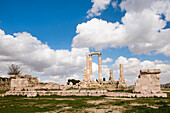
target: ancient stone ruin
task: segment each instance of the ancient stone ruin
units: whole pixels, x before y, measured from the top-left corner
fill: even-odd
[[[159,73],[161,72],[160,69],[149,69],[141,70],[138,79],[137,79],[133,93],[121,92],[110,92],[110,90],[128,90],[128,85],[127,87],[124,77],[123,70],[123,66],[124,65],[120,64],[120,77],[118,81],[115,81],[113,77],[113,70],[110,70],[110,74],[109,81],[103,81],[102,74],[101,53],[99,52],[92,52],[85,58],[87,58],[86,65],[86,69],[83,70],[83,78],[81,82],[74,84],[71,81],[69,84],[61,85],[49,82],[48,84],[43,83],[39,83],[38,79],[37,77],[33,77],[30,75],[10,75],[10,81],[11,79],[10,86],[10,90],[1,96],[12,95],[20,95],[30,97],[34,97],[38,95],[42,96],[51,95],[72,96],[72,95],[79,96],[101,96],[106,95],[104,96],[123,97],[155,97],[153,96],[162,97],[167,97],[167,94],[161,92],[160,88]],[[98,56],[99,62],[99,80],[95,82],[92,78],[92,55],[95,55],[96,53],[99,57]]]
[[[123,71],[123,64],[120,64],[120,77],[118,83],[118,88],[120,89],[127,88],[128,87],[125,81]]]
[[[160,86],[159,73],[162,71],[159,69],[143,69],[145,70],[140,70],[140,74],[135,84],[134,92],[137,93],[160,93],[161,91]]]
[[[113,78],[113,70],[110,70],[110,74],[109,81],[103,81],[102,74],[102,70],[101,57],[101,53],[97,51],[98,52],[92,52],[87,56],[86,57],[86,69],[83,70],[83,79],[80,83],[75,85],[76,86],[72,86],[72,87],[77,88],[79,86],[80,90],[82,88],[88,88],[86,89],[91,88],[100,89],[115,90],[126,89],[127,87],[124,77],[123,72],[123,64],[120,64],[120,77],[118,81],[115,81]],[[97,82],[92,79],[92,55],[98,55],[98,68],[99,80]]]
[[[4,77],[6,78],[0,77],[0,90],[9,90],[10,88],[10,80],[11,82],[10,78],[8,78]]]
[[[39,82],[37,78],[38,77],[33,77],[30,75],[10,75],[11,81],[11,85],[10,90],[16,90],[21,91],[19,90],[28,91],[33,91],[35,87],[36,86],[40,83]]]

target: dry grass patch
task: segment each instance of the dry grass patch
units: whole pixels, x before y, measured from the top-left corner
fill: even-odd
[[[136,98],[123,98],[111,97],[105,97],[106,99],[119,100],[136,100]]]
[[[87,101],[87,103],[97,105],[102,103],[106,103],[110,100],[89,100],[91,101]]]
[[[84,112],[93,113],[107,113],[105,112],[114,113],[122,113],[123,109],[124,110],[123,106],[114,106],[106,105],[102,105],[102,106],[90,108],[85,108],[87,109],[83,110]]]
[[[55,100],[76,100],[73,98],[55,98]]]

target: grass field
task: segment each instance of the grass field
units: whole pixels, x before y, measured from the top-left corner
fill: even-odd
[[[132,113],[132,112],[137,113],[170,113],[170,94],[168,91],[168,98],[125,98],[105,97],[84,97],[68,96],[62,97],[64,96],[49,96],[30,98],[18,96],[14,96],[0,97],[0,113],[20,113],[39,112],[59,112],[82,113],[82,112],[87,113],[91,112],[92,113],[109,113],[113,112],[113,113],[117,112]]]

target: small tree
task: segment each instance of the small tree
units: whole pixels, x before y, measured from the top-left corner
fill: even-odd
[[[69,85],[70,82],[74,83],[72,84],[75,85],[75,84],[80,82],[80,80],[70,79],[69,78],[67,84]]]
[[[17,75],[21,74],[20,67],[18,65],[12,64],[10,64],[12,65],[8,67],[9,72],[6,74],[11,75]]]

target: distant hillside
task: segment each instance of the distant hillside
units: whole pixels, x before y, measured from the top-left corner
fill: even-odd
[[[161,88],[170,88],[170,83],[165,83],[167,84],[161,84]]]

